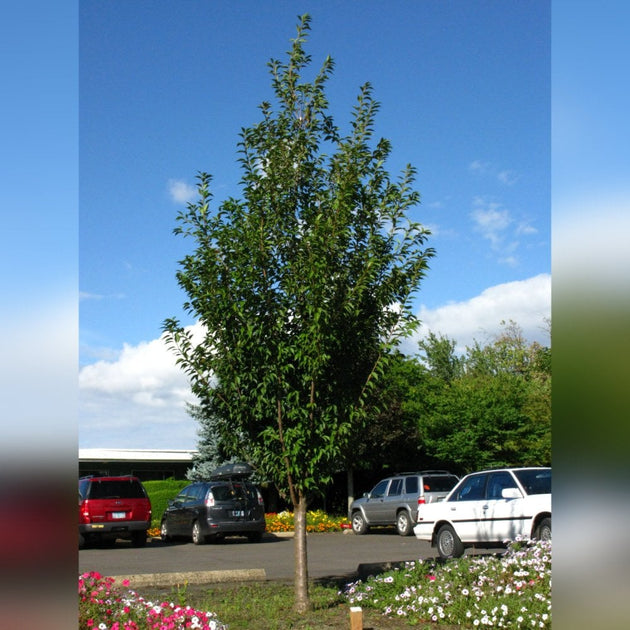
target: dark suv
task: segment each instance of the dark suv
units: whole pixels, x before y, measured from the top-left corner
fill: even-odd
[[[438,470],[427,470],[418,472],[400,473],[382,480],[369,492],[362,497],[352,502],[349,512],[349,516],[354,534],[365,534],[370,526],[383,525],[395,525],[399,534],[403,536],[411,535],[417,517],[418,505],[443,500],[458,481],[458,477],[446,471]]]
[[[210,540],[218,541],[227,536],[246,536],[250,542],[260,542],[265,529],[264,505],[262,495],[255,485],[247,480],[253,470],[246,464],[226,464],[213,472],[209,481],[198,481],[184,488],[169,504],[162,517],[161,524],[161,537],[163,541],[169,541],[176,537],[192,538],[193,543],[202,544]]]
[[[140,547],[146,545],[147,533],[151,523],[151,504],[145,489],[139,479],[133,476],[91,476],[79,478],[79,545],[94,542],[114,542],[117,538],[130,539],[134,547]]]

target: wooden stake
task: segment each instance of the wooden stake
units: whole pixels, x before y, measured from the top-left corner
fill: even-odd
[[[350,607],[350,630],[363,630],[363,626],[362,609],[361,607]]]

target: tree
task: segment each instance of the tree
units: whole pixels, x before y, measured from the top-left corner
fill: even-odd
[[[437,335],[431,331],[426,338],[419,342],[419,348],[424,353],[422,357],[432,375],[439,379],[443,380],[447,383],[462,375],[463,369],[463,359],[455,354],[456,342],[442,335]]]
[[[420,417],[420,430],[424,448],[457,472],[465,473],[483,468],[512,465],[549,465],[551,461],[551,372],[550,349],[535,343],[527,344],[519,326],[515,322],[503,323],[505,329],[485,346],[475,341],[462,358],[458,377],[451,378],[448,370],[429,368],[430,376],[422,396]],[[440,361],[439,365],[448,366],[448,362]],[[435,340],[428,345],[435,347]]]
[[[199,425],[198,433],[199,437],[197,453],[193,457],[192,468],[187,471],[187,478],[194,481],[208,479],[216,467],[228,461],[229,457],[221,443],[221,434],[219,428],[221,420],[217,413],[206,407],[205,409],[199,405],[188,404],[187,408],[189,414]]]
[[[196,250],[181,260],[176,279],[188,296],[183,308],[205,326],[205,338],[198,344],[175,318],[164,321],[165,335],[202,406],[217,411],[222,442],[231,454],[245,459],[289,497],[295,514],[296,610],[303,611],[309,607],[306,538],[306,513],[309,499],[325,487],[348,440],[364,421],[366,401],[394,346],[417,325],[409,303],[426,272],[432,249],[424,246],[429,232],[407,215],[420,196],[412,187],[416,171],[409,165],[395,182],[383,167],[392,147],[385,138],[370,147],[378,104],[373,100],[369,83],[361,87],[348,134],[342,136],[329,113],[324,87],[333,70],[333,59],[327,58],[311,82],[301,79],[311,60],[303,49],[311,18],[302,16],[286,62],[272,60],[269,64],[275,104],[261,103],[262,121],[242,130],[239,145],[243,199],[226,199],[215,211],[211,210],[210,174],[198,174],[198,201],[179,214],[175,233],[196,240]]]

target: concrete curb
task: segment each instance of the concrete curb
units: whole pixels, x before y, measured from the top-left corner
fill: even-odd
[[[117,585],[121,586],[124,580],[128,580],[129,586],[133,588],[145,586],[170,586],[187,583],[190,584],[201,584],[223,582],[230,582],[264,580],[266,579],[266,573],[264,569],[246,569],[242,570],[205,571],[189,572],[177,572],[169,573],[125,575],[113,576]]]

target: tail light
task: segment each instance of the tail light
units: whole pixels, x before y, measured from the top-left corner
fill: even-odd
[[[206,498],[205,503],[206,507],[213,507],[215,504],[215,499],[211,490],[209,490],[207,495]]]
[[[80,522],[86,524],[91,522],[91,518],[88,499],[81,503],[80,508],[79,514],[80,518]]]
[[[258,504],[261,506],[264,506],[264,503],[263,498],[259,490],[257,489],[256,488]]]
[[[426,503],[425,497],[423,496],[419,496],[418,499],[418,505],[422,505]]]

